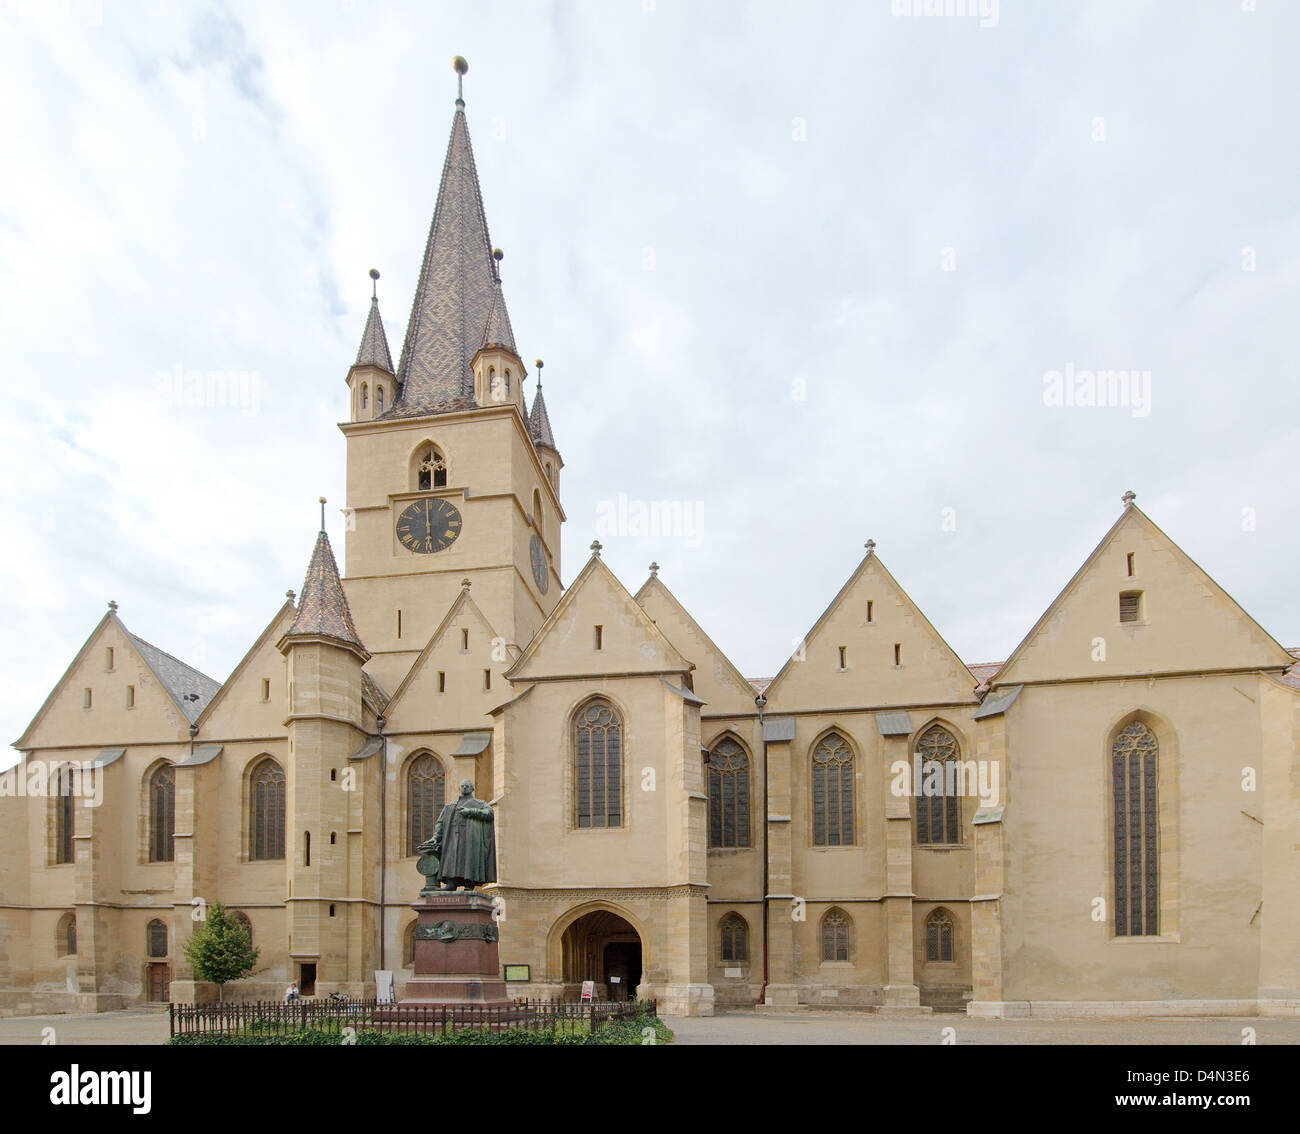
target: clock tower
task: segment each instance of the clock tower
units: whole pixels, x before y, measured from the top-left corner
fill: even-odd
[[[476,603],[513,658],[526,645],[560,596],[560,531],[564,516],[558,497],[560,460],[539,386],[529,411],[521,387],[527,373],[515,343],[500,279],[501,251],[491,245],[464,109],[459,89],[442,177],[400,358],[394,369],[374,292],[357,359],[349,371],[350,420],[340,426],[347,440],[347,523],[344,584],[360,636],[373,656],[367,669],[390,693],[399,684],[469,579]],[[462,77],[468,66],[458,57],[455,68]]]

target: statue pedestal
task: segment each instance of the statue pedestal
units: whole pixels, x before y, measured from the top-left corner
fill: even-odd
[[[411,906],[417,913],[414,947],[414,976],[406,983],[401,1005],[501,1007],[513,1004],[499,962],[497,926],[493,916],[494,905],[491,897],[474,891],[454,891],[422,896]]]

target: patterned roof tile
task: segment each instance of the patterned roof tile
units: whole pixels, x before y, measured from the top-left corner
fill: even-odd
[[[285,637],[327,637],[366,652],[354,625],[327,534],[320,531],[300,595],[297,615]]]
[[[371,306],[356,359],[355,365],[373,365],[393,374],[393,365],[378,305],[377,296],[372,296]]]

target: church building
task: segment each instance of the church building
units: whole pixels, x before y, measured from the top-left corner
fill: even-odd
[[[1005,662],[971,665],[955,655],[871,544],[775,678],[747,679],[674,594],[656,568],[627,586],[604,563],[598,542],[566,581],[560,555],[564,461],[599,451],[549,417],[537,361],[531,400],[489,233],[463,100],[459,98],[401,355],[391,354],[375,296],[338,400],[348,455],[342,564],[324,529],[316,536],[300,593],[266,593],[266,627],[222,683],[136,636],[112,602],[16,744],[23,761],[0,779],[0,1014],[109,1010],[158,1001],[215,1001],[216,987],[196,981],[181,949],[206,905],[219,900],[245,922],[261,955],[255,973],[223,988],[224,1000],[279,999],[292,979],[309,995],[376,995],[376,971],[392,971],[398,996],[412,971],[416,850],[464,777],[496,812],[499,954],[517,996],[571,998],[591,979],[600,998],[657,997],[662,1014],[708,1014],[727,1007],[863,1006],[888,1014],[960,1009],[975,1015],[1300,1014],[1300,657],[1275,641],[1125,494],[1116,517],[1094,517],[1099,543]]]

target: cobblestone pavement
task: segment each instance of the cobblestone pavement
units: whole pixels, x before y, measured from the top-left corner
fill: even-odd
[[[783,1014],[736,1011],[708,1018],[665,1017],[665,1022],[676,1032],[675,1044],[803,1045],[921,1045],[942,1043],[945,1028],[954,1028],[956,1044],[977,1045],[1129,1044],[1154,1045],[1242,1044],[1244,1028],[1253,1028],[1257,1044],[1300,1044],[1300,1019],[1217,1017],[1141,1019],[1007,1020],[972,1019],[958,1013],[909,1018],[883,1018],[861,1013],[813,1011]]]
[[[954,1028],[956,1044],[978,1045],[1127,1044],[1151,1045],[1242,1044],[1244,1028],[1254,1028],[1258,1044],[1300,1045],[1300,1019],[1219,1017],[1104,1020],[975,1020],[956,1013],[912,1018],[882,1018],[850,1011],[811,1011],[778,1015],[739,1011],[708,1018],[664,1017],[676,1034],[676,1044],[779,1045],[918,1045],[942,1043],[945,1028]],[[111,1013],[0,1018],[0,1045],[40,1044],[50,1037],[59,1045],[97,1044],[116,1045],[162,1044],[169,1037],[166,1011],[141,1009]]]

